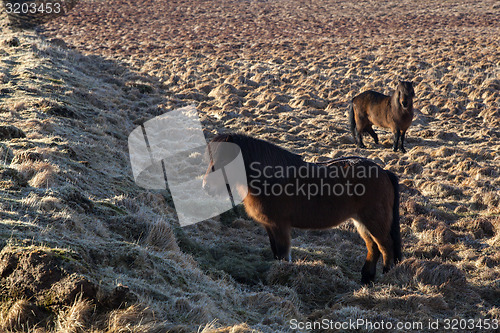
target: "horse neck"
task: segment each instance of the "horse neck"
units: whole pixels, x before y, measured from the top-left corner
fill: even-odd
[[[393,114],[398,114],[401,107],[399,101],[397,97],[397,91],[395,90],[390,97],[389,104],[391,110]]]

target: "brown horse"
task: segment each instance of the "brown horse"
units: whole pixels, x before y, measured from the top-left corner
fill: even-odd
[[[393,150],[398,151],[398,142],[400,139],[400,148],[403,153],[406,152],[404,145],[405,134],[411,124],[413,117],[413,98],[415,95],[412,82],[399,81],[398,85],[394,93],[389,96],[373,91],[366,91],[353,98],[350,108],[349,115],[349,119],[351,131],[359,147],[363,148],[365,147],[362,140],[362,135],[365,131],[372,136],[376,144],[378,144],[378,137],[371,125],[376,125],[382,127],[391,129],[394,135],[394,141]]]
[[[374,280],[377,261],[382,253],[385,273],[393,264],[401,260],[401,245],[399,221],[399,187],[397,177],[392,173],[383,169],[373,162],[359,157],[348,157],[337,159],[324,163],[307,163],[299,156],[268,142],[239,134],[224,134],[214,138],[209,145],[226,142],[233,143],[240,147],[245,167],[247,184],[235,184],[245,195],[243,202],[248,215],[265,227],[268,234],[274,257],[279,260],[286,259],[290,260],[291,228],[316,229],[324,229],[336,226],[349,219],[353,219],[359,233],[366,243],[368,253],[362,271],[362,283],[368,283]],[[204,188],[210,193],[215,194],[226,188],[226,184],[211,184],[208,175],[218,167],[222,166],[228,161],[222,161],[218,149],[211,148],[209,165],[203,181]]]

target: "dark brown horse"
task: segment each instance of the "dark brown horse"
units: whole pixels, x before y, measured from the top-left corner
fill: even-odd
[[[349,219],[353,219],[359,233],[366,243],[368,253],[362,271],[362,282],[367,283],[374,280],[377,261],[382,253],[385,273],[396,262],[401,261],[401,245],[399,221],[399,187],[397,177],[392,173],[383,169],[373,162],[359,157],[349,157],[337,159],[324,163],[307,163],[299,156],[268,142],[239,134],[226,134],[215,137],[209,145],[226,142],[237,144],[240,148],[245,167],[247,184],[232,184],[235,189],[249,190],[243,200],[247,214],[264,227],[268,234],[274,257],[280,260],[285,259],[290,260],[291,228],[316,229],[324,229],[336,226]],[[224,189],[226,185],[210,183],[210,173],[228,161],[221,161],[221,155],[217,149],[212,148],[210,163],[204,178],[203,185],[208,192],[216,193]]]
[[[393,150],[398,151],[398,141],[400,141],[400,148],[403,153],[406,152],[404,145],[405,134],[411,124],[413,117],[413,98],[415,95],[412,82],[399,81],[398,85],[393,94],[389,96],[373,91],[366,91],[353,98],[350,108],[349,115],[349,119],[351,131],[359,147],[365,148],[363,143],[362,136],[364,132],[369,133],[373,138],[376,144],[378,144],[378,137],[371,126],[373,125],[391,129],[394,135],[394,141]]]

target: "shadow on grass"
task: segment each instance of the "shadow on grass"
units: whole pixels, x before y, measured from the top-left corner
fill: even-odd
[[[177,229],[176,236],[180,250],[193,256],[203,270],[209,275],[215,278],[219,278],[226,274],[232,277],[236,282],[251,285],[255,285],[265,281],[267,272],[268,272],[274,260],[270,249],[266,248],[259,248],[252,244],[242,244],[239,240],[233,241],[233,240],[210,246],[191,240],[182,229]]]

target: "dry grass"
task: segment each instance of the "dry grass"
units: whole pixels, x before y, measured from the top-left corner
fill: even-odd
[[[89,331],[91,320],[91,315],[95,310],[95,306],[93,305],[87,300],[82,299],[81,295],[75,299],[74,303],[66,311],[62,310],[59,315],[56,321],[56,332],[81,333]]]
[[[152,312],[148,309],[144,309],[137,306],[132,306],[124,310],[117,310],[110,314],[108,322],[108,327],[106,333],[122,333],[126,332],[141,333],[160,333],[168,330],[163,324],[159,323]]]
[[[13,166],[20,174],[23,178],[28,179],[29,185],[39,188],[40,187],[50,187],[54,185],[53,182],[56,178],[56,175],[58,171],[58,167],[47,162],[43,161],[27,161]]]
[[[145,240],[146,244],[156,250],[163,251],[179,251],[176,239],[172,230],[171,224],[164,219],[160,218],[155,220],[151,222],[149,228],[149,232]]]
[[[20,299],[13,304],[8,311],[6,315],[2,313],[1,320],[1,329],[9,332],[22,331],[30,332],[28,331],[34,331],[36,325],[42,317],[41,311],[32,303],[24,299]]]
[[[1,18],[0,69],[0,125],[6,134],[1,143],[0,234],[5,246],[0,254],[1,298],[0,317],[1,331],[54,332],[287,332],[291,318],[302,320],[431,320],[448,317],[500,319],[500,248],[499,145],[500,93],[499,30],[495,14],[499,8],[495,1],[435,2],[348,2],[283,0],[271,1],[219,1],[217,5],[202,1],[146,1],[139,10],[131,1],[115,0],[106,2],[82,1],[72,14],[46,25],[44,36],[61,38],[76,51],[55,40],[53,44],[32,32],[12,32]],[[170,109],[192,103],[197,104],[208,138],[221,131],[240,131],[282,145],[312,161],[345,155],[367,156],[399,175],[401,182],[401,226],[405,260],[369,288],[358,284],[366,248],[350,224],[328,231],[293,231],[293,264],[272,262],[266,232],[238,210],[183,229],[178,226],[170,194],[143,190],[134,185],[127,155],[127,136],[137,125]],[[367,139],[368,149],[356,149],[347,127],[346,111],[351,98],[366,88],[389,93],[399,78],[414,80],[416,116],[408,134],[407,154],[392,153],[390,132],[378,129],[381,144],[377,146]]]

